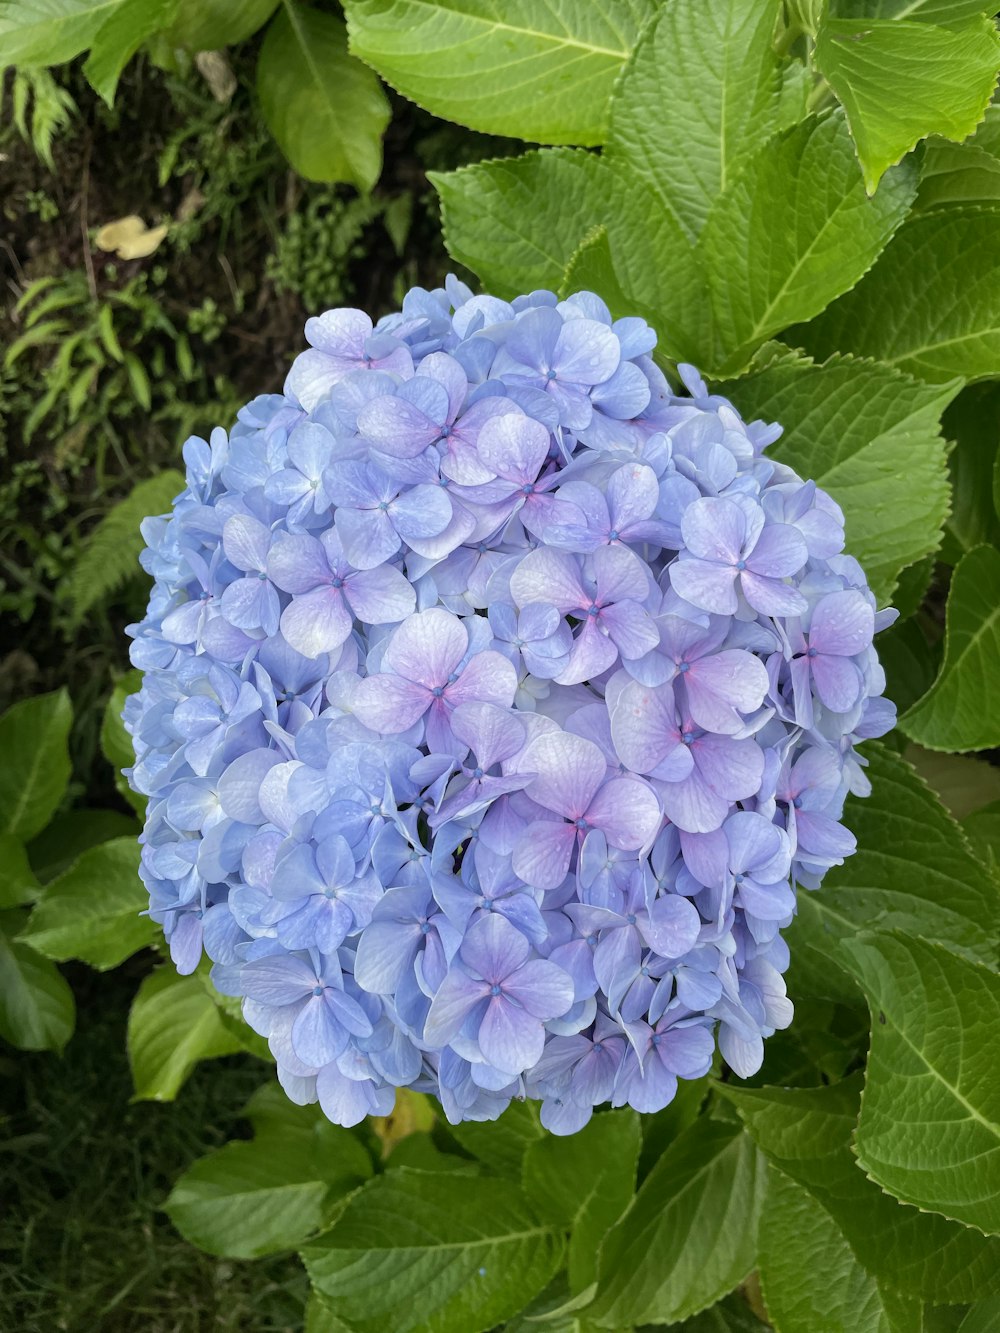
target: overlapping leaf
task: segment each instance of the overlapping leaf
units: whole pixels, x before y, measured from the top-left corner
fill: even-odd
[[[227,1028],[205,987],[197,976],[179,976],[171,964],[152,972],[143,982],[133,1002],[128,1021],[127,1040],[136,1098],[142,1100],[172,1101],[197,1061],[235,1053],[244,1049],[243,1045]]]
[[[21,701],[6,711],[0,718],[0,832],[7,832],[26,842],[40,832],[48,823],[63,796],[70,774],[68,739],[73,711],[65,689]]]
[[[75,1003],[71,989],[54,964],[26,944],[12,937],[23,925],[23,912],[13,911],[0,915],[0,1037],[20,1049],[61,1051],[72,1034],[75,1021]]]

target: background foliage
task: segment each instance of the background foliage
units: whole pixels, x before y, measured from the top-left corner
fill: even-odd
[[[996,939],[1000,840],[1000,467],[1000,109],[993,105],[1000,50],[993,12],[975,0],[549,0],[347,0],[344,7],[293,0],[7,0],[1,6],[6,351],[0,381],[0,604],[11,642],[0,672],[0,1027],[6,1141],[0,1325],[21,1328],[404,1330],[778,1329],[780,1333],[975,1333],[1000,1324],[1000,987]],[[436,285],[445,270],[438,215],[452,262],[501,297],[538,286],[596,289],[616,314],[641,313],[658,329],[663,368],[692,359],[746,416],[781,420],[786,432],[771,452],[827,488],[845,509],[849,547],[902,618],[879,640],[901,721],[884,745],[867,747],[874,795],[847,808],[860,853],[801,901],[790,936],[795,1025],[770,1040],[762,1074],[741,1084],[719,1069],[655,1117],[606,1111],[570,1140],[547,1136],[529,1106],[513,1106],[496,1125],[445,1126],[419,1097],[401,1098],[394,1117],[347,1132],[284,1100],[268,1078],[266,1049],[197,974],[183,979],[159,961],[136,874],[138,805],[115,774],[130,758],[118,714],[131,688],[121,630],[142,608],[137,520],[170,504],[182,438],[228,420],[252,393],[279,387],[306,312],[348,301],[380,314],[413,282]]]

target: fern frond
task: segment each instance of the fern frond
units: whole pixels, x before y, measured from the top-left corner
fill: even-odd
[[[181,472],[171,469],[137,484],[130,494],[111,508],[87,540],[65,588],[64,595],[70,607],[70,622],[77,625],[90,609],[116,592],[140,570],[138,559],[144,543],[138,527],[144,518],[168,512],[176,495],[184,488],[185,480]]]
[[[64,130],[77,110],[76,103],[68,91],[56,82],[49,70],[41,67],[27,67],[16,70],[13,88],[13,117],[18,130],[26,141],[30,141],[37,155],[48,168],[53,169],[52,142],[55,134]],[[30,104],[31,108],[30,128],[28,122],[28,110]]]

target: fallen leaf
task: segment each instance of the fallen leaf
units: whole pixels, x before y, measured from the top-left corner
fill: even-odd
[[[154,253],[165,237],[168,229],[165,224],[149,229],[138,215],[129,215],[103,225],[96,235],[95,241],[98,248],[105,252],[114,252],[122,260],[143,259]]]

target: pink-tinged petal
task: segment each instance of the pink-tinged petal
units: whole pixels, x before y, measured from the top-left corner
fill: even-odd
[[[519,608],[538,602],[549,604],[564,612],[578,609],[589,604],[590,596],[583,584],[578,560],[572,555],[539,547],[520,560],[511,578],[510,585],[511,595]]]
[[[602,610],[600,620],[618,649],[623,659],[630,660],[639,658],[654,650],[659,645],[659,633],[655,621],[640,603],[630,600],[623,600]]]
[[[796,589],[773,578],[760,576],[747,569],[739,575],[743,593],[750,606],[762,614],[775,616],[800,615],[809,607],[804,596]]]
[[[518,1075],[538,1061],[544,1048],[545,1032],[540,1021],[498,996],[490,1000],[478,1033],[479,1048],[487,1062],[504,1074]]]
[[[696,740],[692,747],[696,767],[709,785],[721,796],[731,801],[742,800],[756,794],[759,789],[764,769],[763,751],[753,738],[738,740],[728,736],[714,736],[708,733]]]
[[[715,732],[736,732],[743,722],[734,712],[750,713],[761,707],[769,686],[767,671],[760,659],[745,650],[733,649],[698,658],[683,675],[692,717],[699,726]]]
[[[704,833],[681,832],[680,841],[686,867],[697,881],[706,887],[721,889],[725,883],[729,860],[729,845],[723,830],[720,828],[712,832]]]
[[[670,782],[680,782],[690,775],[694,767],[694,759],[689,745],[685,744],[682,740],[678,740],[672,749],[650,770],[648,775],[654,777],[659,781]]]
[[[734,615],[739,604],[735,588],[737,572],[734,567],[726,564],[712,563],[698,559],[678,559],[669,566],[670,581],[675,592],[694,607],[722,615]]]
[[[511,996],[531,1015],[544,1021],[562,1017],[575,1001],[575,989],[573,980],[564,969],[551,962],[534,958],[506,977],[503,986],[504,993]]]
[[[270,578],[278,587],[287,592],[297,594],[308,592],[329,580],[331,570],[323,546],[316,538],[306,535],[281,534],[276,539],[267,556],[267,571]]]
[[[684,832],[695,833],[710,833],[721,827],[730,809],[729,802],[711,789],[695,767],[685,781],[674,783],[660,783],[658,788],[664,811],[668,819]]]
[[[696,500],[687,507],[681,520],[681,531],[685,547],[691,554],[700,559],[735,566],[739,559],[747,536],[747,520],[743,510],[734,501],[721,497],[704,497]]]
[[[524,485],[534,483],[544,465],[550,445],[550,434],[542,424],[525,415],[509,413],[493,417],[483,424],[478,437],[478,450],[480,458],[493,474]]]
[[[531,955],[531,947],[526,938],[499,913],[489,912],[482,915],[467,931],[460,951],[462,960],[471,972],[481,977],[490,984],[498,983],[522,966]]]
[[[819,600],[812,613],[809,630],[809,645],[820,653],[849,657],[859,654],[871,644],[874,633],[874,612],[862,593],[857,590],[846,590],[825,595]]]
[[[418,456],[438,437],[447,408],[447,398],[440,386],[434,385],[435,408],[441,410],[430,415],[422,405],[394,395],[381,396],[370,401],[358,415],[359,434],[384,453],[393,457],[410,458]]]
[[[598,677],[618,660],[618,648],[611,638],[602,633],[592,619],[588,619],[574,641],[572,648],[564,666],[554,678],[557,684],[564,685],[580,684]]]
[[[413,551],[431,561],[441,560],[455,550],[470,538],[476,526],[476,521],[471,512],[458,503],[454,503],[451,520],[442,531],[430,537],[411,536],[408,540]],[[438,488],[439,495],[445,493]]]
[[[605,545],[597,548],[590,559],[597,588],[597,600],[601,606],[628,599],[643,602],[650,592],[650,580],[646,566],[632,550],[622,545]]]
[[[336,529],[340,536],[348,560],[356,569],[369,569],[379,566],[392,557],[400,548],[401,542],[387,514],[374,509],[339,509],[335,518]]]
[[[563,822],[540,821],[528,826],[520,836],[514,848],[512,862],[514,873],[528,885],[546,891],[558,888],[563,882],[568,872],[577,832],[574,826]]]
[[[517,689],[517,673],[508,659],[495,650],[486,650],[473,656],[455,682],[446,687],[446,699],[454,706],[473,701],[481,701],[505,707],[512,705]]]
[[[610,845],[620,850],[636,850],[650,842],[655,835],[662,821],[661,807],[653,790],[644,783],[632,778],[623,777],[610,780],[597,792],[586,813],[587,821],[604,833]]]
[[[410,615],[393,634],[384,654],[385,667],[400,676],[423,685],[430,689],[446,685],[450,674],[456,669],[468,647],[468,633],[460,618],[441,608],[432,608]]]
[[[585,738],[561,730],[541,734],[529,743],[518,759],[518,772],[536,774],[526,793],[540,805],[570,819],[582,818],[607,773],[607,761],[598,746]]]
[[[361,680],[355,688],[351,701],[352,709],[364,725],[382,734],[396,734],[406,730],[420,719],[434,699],[426,687],[390,674],[380,674]]]
[[[350,635],[353,622],[351,614],[345,605],[341,590],[330,587],[316,590],[294,598],[282,613],[280,623],[281,632],[291,648],[305,656],[313,659],[339,648]]]
[[[622,690],[612,711],[611,729],[616,751],[624,764],[635,772],[650,773],[680,742],[680,730],[677,723],[672,689],[667,685],[652,689],[631,681]]]
[[[458,1033],[469,1014],[488,992],[488,987],[484,982],[471,980],[459,967],[453,967],[442,982],[431,1004],[424,1027],[424,1042],[432,1049],[438,1049],[448,1044]]]
[[[783,524],[770,524],[764,527],[752,551],[746,556],[746,568],[754,573],[769,578],[780,578],[797,574],[808,560],[808,548],[800,532],[794,526]]]
[[[863,690],[864,683],[860,670],[850,658],[828,655],[821,655],[811,659],[812,677],[816,692],[823,704],[834,712],[845,713],[856,704]]]
[[[374,569],[353,574],[345,581],[344,594],[355,616],[368,624],[385,624],[403,620],[415,611],[416,599],[414,589],[400,571],[387,564]]]
[[[480,766],[485,770],[512,757],[525,745],[526,735],[524,724],[511,712],[492,703],[474,701],[460,704],[455,708],[452,718],[452,729],[456,737],[469,747],[476,756]]]
[[[260,572],[265,569],[271,540],[270,530],[258,520],[248,515],[237,514],[226,520],[223,529],[223,546],[227,559],[243,572]]]
[[[395,528],[404,539],[433,537],[442,532],[452,520],[453,511],[451,502],[445,491],[440,486],[421,484],[398,496],[391,504],[390,511]]]

